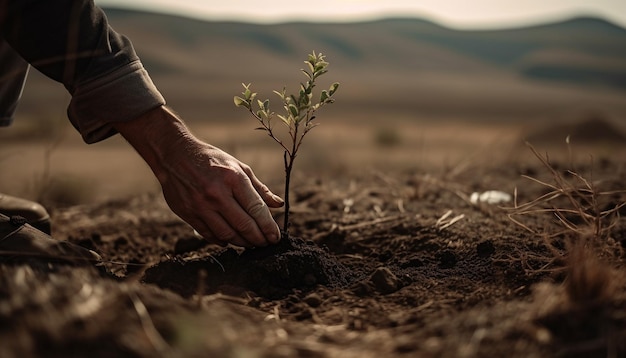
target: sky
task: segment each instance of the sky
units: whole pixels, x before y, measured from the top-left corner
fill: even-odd
[[[468,29],[484,29],[513,27],[529,25],[583,15],[599,16],[626,27],[626,0],[255,0],[95,0],[98,5],[144,9],[210,20],[231,20],[270,23],[290,21],[353,21],[393,16],[414,17],[423,17],[453,28]]]

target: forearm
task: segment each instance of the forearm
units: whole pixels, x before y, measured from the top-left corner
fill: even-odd
[[[143,114],[135,119],[128,121],[114,122],[113,126],[133,147],[144,160],[152,170],[158,180],[162,183],[167,180],[168,167],[167,160],[173,150],[184,151],[188,144],[198,141],[190,132],[182,121],[171,111],[164,106],[160,106]]]
[[[281,234],[267,207],[280,207],[284,202],[276,196],[255,176],[250,167],[218,148],[198,140],[190,132],[181,120],[165,107],[160,107],[127,122],[119,122],[112,124],[135,149],[151,168],[161,185],[165,199],[172,210],[193,227],[205,238],[221,245],[229,243],[245,247],[260,246],[278,242]]]

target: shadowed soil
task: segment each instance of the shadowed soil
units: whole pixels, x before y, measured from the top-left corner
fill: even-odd
[[[171,213],[160,196],[144,195],[122,200],[53,209],[54,236],[91,248],[104,256],[107,274],[91,268],[79,268],[53,264],[24,265],[0,263],[0,357],[48,356],[141,357],[168,356],[263,357],[400,357],[407,356],[470,357],[623,356],[626,352],[626,292],[623,248],[626,243],[625,201],[626,164],[622,159],[608,157],[575,164],[575,172],[590,179],[597,194],[595,206],[610,214],[600,220],[606,230],[596,237],[576,212],[563,212],[575,227],[565,228],[553,209],[571,206],[567,197],[521,216],[512,208],[540,197],[552,189],[538,182],[551,183],[554,177],[539,161],[496,163],[438,174],[416,170],[300,179],[295,188],[291,232],[295,236],[269,248],[247,250],[216,247],[196,238],[190,228]],[[511,202],[496,204],[472,203],[471,193],[497,189],[514,195]],[[554,159],[550,165],[579,187],[583,183],[566,170],[571,163]],[[577,198],[584,205],[585,190],[581,189]]]

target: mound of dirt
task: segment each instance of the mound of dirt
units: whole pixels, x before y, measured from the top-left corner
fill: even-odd
[[[325,249],[321,248],[311,241],[306,241],[299,238],[287,238],[274,246],[246,250],[240,253],[230,247],[213,256],[187,261],[177,258],[166,260],[146,270],[143,280],[147,283],[153,283],[176,292],[185,297],[198,293],[206,294],[218,292],[229,292],[235,294],[239,292],[252,291],[262,297],[273,299],[284,297],[295,289],[309,290],[319,284],[336,288],[346,286],[352,279],[350,271]]]
[[[547,144],[562,143],[569,136],[571,142],[578,144],[609,144],[626,145],[626,134],[619,129],[608,119],[604,115],[598,114],[590,114],[573,123],[552,123],[538,130],[533,131],[526,136],[526,140],[532,144]]]

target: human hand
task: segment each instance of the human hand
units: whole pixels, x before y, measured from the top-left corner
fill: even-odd
[[[280,230],[270,213],[269,207],[279,207],[283,205],[283,200],[268,189],[254,174],[250,167],[218,148],[196,139],[176,116],[164,107],[159,107],[131,121],[115,123],[114,127],[126,138],[148,164],[161,184],[164,196],[171,210],[188,223],[205,239],[223,246],[230,244],[246,247],[264,246],[276,243],[280,240]]]
[[[216,147],[195,140],[181,145],[182,149],[172,150],[163,163],[169,175],[161,175],[160,179],[165,199],[172,210],[195,229],[203,238],[223,246],[230,244],[246,247],[264,246],[277,243],[280,239],[280,231],[270,212],[268,207],[276,208],[283,205],[283,200],[268,189],[254,174],[250,167]]]

